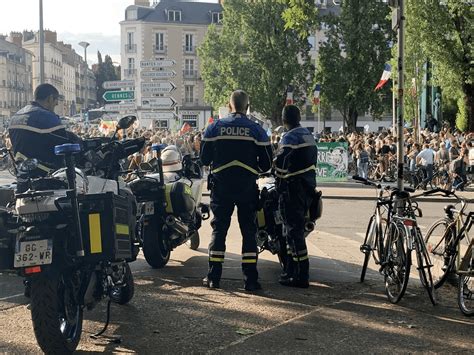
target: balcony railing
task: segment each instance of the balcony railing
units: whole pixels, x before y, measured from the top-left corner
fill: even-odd
[[[161,45],[156,45],[156,43],[153,47],[154,53],[161,54],[166,54],[167,52],[167,46]]]
[[[196,54],[196,46],[186,45],[187,46],[183,46],[183,50],[184,54],[194,54],[192,55]]]
[[[199,106],[199,99],[192,99],[184,98],[186,99],[182,99],[182,106],[185,107]]]
[[[186,79],[197,79],[198,72],[196,71],[198,70],[183,70],[183,78]]]
[[[136,75],[137,71],[136,69],[124,69],[124,76],[127,77],[134,77]]]
[[[135,44],[125,44],[125,52],[128,53],[136,53],[137,49],[137,45]]]

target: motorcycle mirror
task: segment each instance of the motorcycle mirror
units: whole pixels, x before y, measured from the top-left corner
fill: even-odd
[[[133,125],[137,119],[137,117],[132,115],[127,115],[129,116],[125,116],[120,119],[117,125],[117,130],[120,129],[127,129]]]
[[[19,164],[18,171],[24,173],[28,173],[34,170],[38,167],[39,163],[37,159],[26,159]]]
[[[140,170],[145,171],[153,171],[153,168],[151,164],[147,162],[143,162],[142,164],[141,162],[139,166]]]

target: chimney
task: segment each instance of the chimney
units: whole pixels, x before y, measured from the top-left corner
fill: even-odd
[[[45,43],[49,43],[56,44],[57,42],[57,34],[55,31],[45,30],[44,33],[44,37]]]
[[[22,47],[22,44],[23,36],[21,32],[10,32],[9,39],[10,42],[13,43],[19,47]]]
[[[134,3],[135,5],[139,6],[150,7],[150,1],[148,0],[135,0]]]

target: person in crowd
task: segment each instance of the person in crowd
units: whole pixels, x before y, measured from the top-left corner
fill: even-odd
[[[259,173],[268,171],[271,167],[272,159],[272,150],[269,138],[261,126],[249,119],[246,115],[249,104],[249,96],[242,90],[236,90],[231,95],[229,105],[230,113],[227,117],[210,124],[204,134],[201,145],[201,160],[202,164],[211,168],[210,177],[208,184],[211,191],[211,201],[210,205],[213,215],[211,225],[213,230],[209,250],[209,268],[207,276],[203,280],[203,285],[212,288],[219,288],[226,247],[225,242],[233,210],[236,205],[238,219],[243,238],[242,255],[242,269],[244,276],[244,288],[248,291],[254,291],[262,288],[258,281],[256,233],[257,229],[256,216],[258,200],[258,189],[256,182]]]
[[[416,161],[417,165],[420,165],[424,170],[424,178],[423,185],[426,186],[426,183],[430,182],[430,184],[433,177],[433,172],[434,158],[435,154],[431,148],[430,147],[428,143],[423,144],[423,149],[416,157]]]

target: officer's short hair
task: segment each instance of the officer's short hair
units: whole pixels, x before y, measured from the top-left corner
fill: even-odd
[[[249,103],[249,97],[247,93],[245,91],[241,90],[236,90],[231,94],[230,98],[230,102],[233,106],[237,112],[242,112],[246,111]]]
[[[59,92],[53,85],[49,84],[45,83],[47,84],[41,84],[35,88],[34,96],[35,100],[46,100],[49,96],[53,95],[57,97],[59,97]]]
[[[299,110],[297,106],[293,105],[288,105],[283,108],[282,113],[282,117],[283,123],[286,123],[292,126],[294,126],[298,125],[301,120],[300,110]]]

